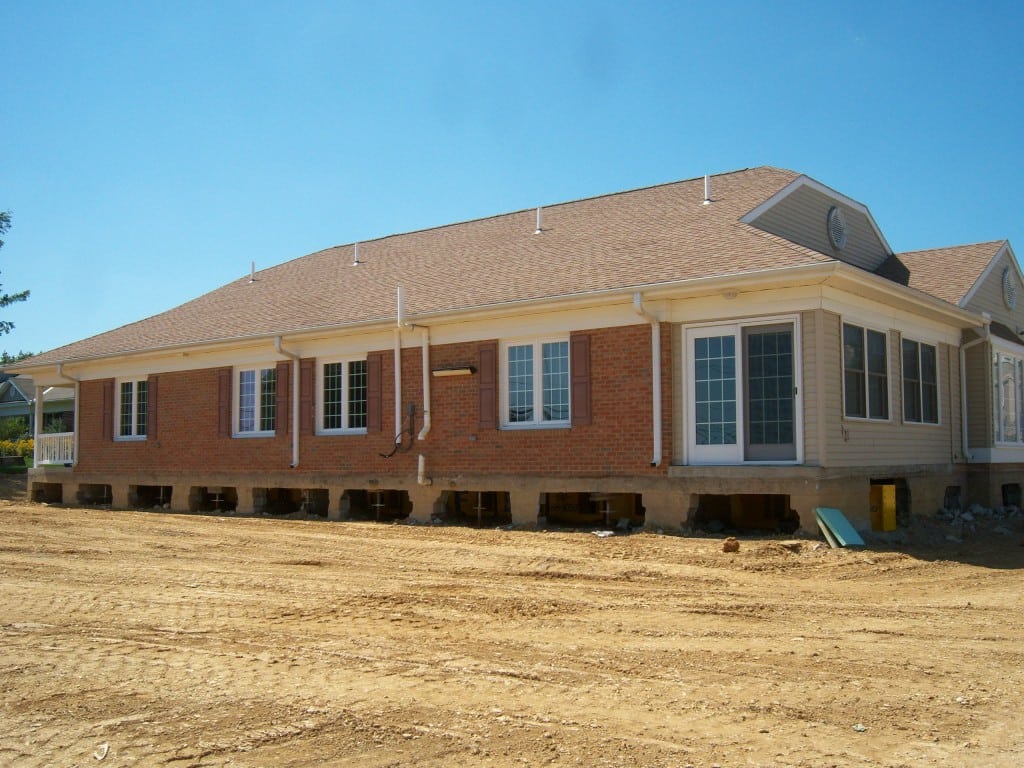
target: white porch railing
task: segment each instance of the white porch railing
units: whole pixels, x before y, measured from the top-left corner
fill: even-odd
[[[71,464],[74,460],[74,433],[69,431],[64,433],[51,433],[39,434],[35,440],[35,457],[34,461],[36,466],[45,464],[54,465],[60,465]]]

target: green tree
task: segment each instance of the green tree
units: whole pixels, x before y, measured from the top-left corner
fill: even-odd
[[[11,354],[6,351],[0,352],[0,366],[12,364],[33,356],[35,353],[19,350],[17,353]]]
[[[8,294],[0,292],[0,308],[4,308],[14,303],[25,301],[29,296],[29,291],[25,290],[20,292],[12,294]],[[11,211],[0,211],[0,249],[4,243],[2,237],[11,227]],[[0,335],[9,333],[15,326],[12,322],[4,320],[0,320]],[[2,284],[0,284],[0,290],[2,290]]]
[[[24,438],[28,436],[28,422],[26,417],[9,417],[0,420],[0,440],[16,440]]]

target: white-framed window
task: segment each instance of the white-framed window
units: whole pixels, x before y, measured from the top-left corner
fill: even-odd
[[[147,432],[148,398],[148,386],[146,378],[139,380],[120,380],[117,385],[117,397],[115,433],[116,438],[122,440],[145,439]]]
[[[848,418],[859,418],[875,420],[889,420],[888,361],[887,333],[848,323],[842,325],[843,357],[844,415]]]
[[[903,394],[903,418],[906,423],[939,424],[938,367],[938,351],[936,346],[904,338],[901,343]]]
[[[268,367],[236,368],[234,402],[235,434],[245,436],[265,436],[272,435],[276,427],[276,366],[272,365]]]
[[[1018,444],[1024,442],[1024,429],[1022,423],[1022,408],[1024,408],[1024,359],[996,349],[993,353],[994,429],[996,443],[1011,443]]]
[[[317,406],[317,434],[365,433],[367,425],[367,361],[363,359],[347,360],[329,360],[318,363]]]
[[[548,426],[546,427],[570,426],[570,385],[569,340],[565,338],[502,343],[501,378],[504,385],[501,389],[502,426],[510,428]]]

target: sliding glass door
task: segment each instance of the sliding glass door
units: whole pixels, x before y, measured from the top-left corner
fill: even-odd
[[[794,323],[788,322],[769,325],[735,324],[689,329],[686,335],[687,380],[689,408],[687,423],[690,464],[737,464],[746,461],[791,461],[796,459],[796,398],[797,392]]]

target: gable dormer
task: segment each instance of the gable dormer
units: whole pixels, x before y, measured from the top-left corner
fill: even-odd
[[[1015,329],[1024,328],[1024,275],[1008,241],[1003,241],[995,255],[959,303],[963,308],[980,313],[986,313],[995,320]]]
[[[801,176],[740,219],[742,222],[800,245],[869,271],[874,271],[891,255],[892,251],[866,206],[833,190],[806,176]]]

